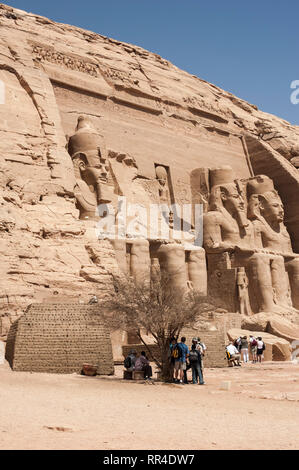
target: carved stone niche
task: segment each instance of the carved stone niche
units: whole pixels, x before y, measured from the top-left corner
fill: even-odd
[[[172,187],[171,183],[169,167],[167,167],[163,165],[155,164],[155,167],[156,179],[158,183],[158,189],[160,205],[161,204],[168,206],[172,204],[174,201],[173,202],[174,197],[171,197]]]
[[[97,211],[98,206],[102,204],[108,204],[115,200],[115,192],[108,159],[106,158],[103,140],[94,127],[90,119],[83,116],[79,116],[75,134],[70,137],[68,144],[68,151],[71,156],[73,161],[76,181],[75,194],[77,201],[77,207],[80,212],[80,219],[98,219],[99,215]]]

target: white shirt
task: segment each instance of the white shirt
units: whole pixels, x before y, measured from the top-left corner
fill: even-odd
[[[258,340],[257,343],[257,348],[259,349],[263,349],[263,343],[264,345],[263,341]]]
[[[226,349],[227,349],[227,350],[231,355],[238,354],[239,354],[239,352],[236,347],[232,344],[229,344]]]

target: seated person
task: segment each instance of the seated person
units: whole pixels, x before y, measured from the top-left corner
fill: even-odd
[[[135,366],[135,371],[144,371],[145,380],[146,379],[151,379],[152,375],[152,368],[150,365],[150,363],[146,356],[146,352],[142,351],[140,356],[136,359]]]
[[[136,350],[132,349],[131,351],[130,349],[129,355],[125,358],[124,362],[124,366],[129,372],[133,372],[131,371],[135,370],[135,365],[137,357],[137,353]]]
[[[240,360],[242,359],[238,350],[234,345],[232,341],[231,341],[227,347],[226,346],[227,356],[228,360],[233,362],[234,366],[235,365],[241,366]]]

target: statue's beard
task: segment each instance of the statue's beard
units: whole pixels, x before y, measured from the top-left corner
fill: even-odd
[[[235,217],[236,220],[240,228],[246,228],[249,224],[249,220],[248,222],[247,216],[245,212],[246,211],[240,210],[236,212]]]
[[[237,209],[232,213],[233,212],[226,209],[228,208],[224,208],[220,210],[222,211],[222,212],[225,216],[225,212],[235,219],[240,229],[246,229],[247,226],[248,228],[249,222],[246,212],[245,211],[241,209]]]

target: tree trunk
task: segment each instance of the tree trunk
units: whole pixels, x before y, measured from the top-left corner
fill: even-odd
[[[173,380],[173,369],[172,365],[170,361],[169,352],[169,344],[166,345],[161,352],[161,370],[162,380],[165,382],[172,382]]]

